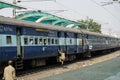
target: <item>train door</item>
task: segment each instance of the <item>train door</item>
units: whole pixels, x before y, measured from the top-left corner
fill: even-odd
[[[74,37],[74,46],[75,44],[74,52],[77,53],[77,34],[75,34]]]
[[[19,69],[23,69],[23,57],[22,59],[23,55],[21,52],[21,28],[16,28],[16,35],[17,47],[17,58],[15,62],[15,68],[19,70]]]
[[[21,29],[19,28],[16,29],[16,33],[17,45],[17,55],[18,57],[22,57],[23,55],[21,53],[21,39],[20,35]]]
[[[59,50],[61,50],[65,52],[66,54],[67,50],[67,44],[66,37],[66,33],[62,32],[58,32],[59,44]]]
[[[64,36],[64,52],[67,53],[67,33],[65,31]]]
[[[84,57],[90,58],[91,56],[90,48],[92,48],[90,44],[89,44],[87,40],[88,40],[88,35],[84,35],[83,38],[83,47]]]
[[[84,43],[85,39],[83,35],[82,38],[82,52],[85,52],[85,41]]]
[[[85,36],[82,36],[82,40],[83,44],[82,42],[83,52],[84,52],[88,51],[88,47],[87,40],[87,35],[83,35]]]

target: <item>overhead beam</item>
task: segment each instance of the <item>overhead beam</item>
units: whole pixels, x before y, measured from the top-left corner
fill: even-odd
[[[0,9],[6,8],[10,8],[19,9],[25,9],[27,8],[14,4],[13,4],[0,0]]]

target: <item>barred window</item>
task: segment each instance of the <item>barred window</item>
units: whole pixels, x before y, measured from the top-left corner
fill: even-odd
[[[39,38],[39,44],[43,44],[43,39],[41,38]]]
[[[44,39],[44,45],[48,44],[47,43],[47,39]]]
[[[72,39],[70,39],[70,44],[72,44]]]
[[[55,39],[55,44],[59,44],[59,43],[58,39]]]
[[[52,39],[52,44],[54,44],[54,39]]]
[[[6,36],[6,43],[8,44],[12,44],[12,40],[11,36]]]
[[[28,43],[28,38],[24,38],[24,44],[27,45]]]
[[[48,37],[48,44],[50,44],[50,39]]]
[[[38,44],[38,38],[35,38],[35,44]]]
[[[34,44],[33,38],[30,38],[29,40],[29,44]]]

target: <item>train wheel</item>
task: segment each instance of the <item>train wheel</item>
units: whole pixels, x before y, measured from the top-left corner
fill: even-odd
[[[86,58],[91,58],[91,52],[89,51],[85,53],[84,56]]]
[[[88,57],[91,58],[91,52],[89,50],[88,55]]]

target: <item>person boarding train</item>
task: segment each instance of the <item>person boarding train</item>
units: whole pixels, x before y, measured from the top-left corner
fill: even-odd
[[[59,63],[60,61],[62,66],[63,65],[65,60],[65,54],[66,53],[62,52],[62,50],[58,50],[59,55],[60,53],[59,59]]]

